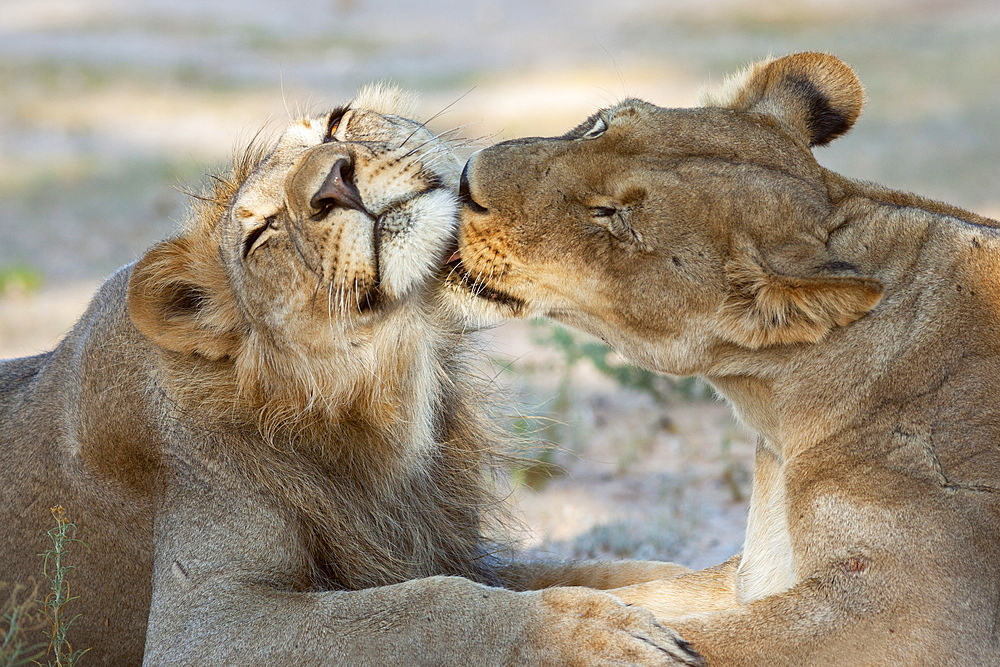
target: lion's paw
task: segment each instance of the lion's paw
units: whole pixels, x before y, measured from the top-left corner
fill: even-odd
[[[700,666],[705,664],[700,655],[675,632],[659,624],[650,612],[642,608],[626,606],[610,594],[582,587],[558,587],[540,591],[543,620],[545,649],[540,652],[552,658],[552,662],[582,666],[614,664]]]

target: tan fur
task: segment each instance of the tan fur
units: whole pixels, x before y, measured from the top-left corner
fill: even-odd
[[[40,572],[51,507],[62,504],[82,543],[73,552],[71,640],[89,665],[384,664],[575,664],[700,662],[673,633],[656,624],[648,611],[626,607],[609,594],[574,586],[532,590],[557,583],[618,586],[660,578],[677,570],[669,564],[504,564],[495,556],[498,503],[492,482],[503,444],[489,417],[490,397],[464,364],[467,325],[438,287],[442,264],[455,248],[457,163],[447,144],[401,114],[413,113],[411,97],[385,86],[367,88],[349,109],[292,122],[274,145],[251,148],[195,202],[183,234],[159,244],[106,281],[75,328],[52,353],[0,363],[0,579],[20,581]]]
[[[743,554],[714,569],[616,589],[621,599],[650,607],[714,665],[1000,665],[997,623],[1000,594],[1000,413],[1000,239],[996,222],[925,198],[847,179],[820,167],[809,150],[847,131],[859,114],[864,94],[851,68],[828,54],[798,54],[752,66],[702,109],[662,109],[633,99],[602,111],[565,137],[505,142],[475,154],[466,168],[460,254],[451,278],[454,292],[472,293],[465,307],[482,322],[506,316],[546,315],[596,334],[645,367],[672,374],[697,374],[709,379],[760,438]]]

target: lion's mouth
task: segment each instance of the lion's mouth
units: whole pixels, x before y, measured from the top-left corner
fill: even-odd
[[[366,314],[375,311],[384,301],[380,291],[376,285],[358,296],[357,307],[359,314]]]
[[[492,287],[480,279],[474,276],[467,270],[462,261],[461,255],[456,245],[450,252],[444,265],[448,272],[448,280],[459,285],[475,297],[510,308],[513,312],[519,310],[525,305],[523,301],[502,291]]]

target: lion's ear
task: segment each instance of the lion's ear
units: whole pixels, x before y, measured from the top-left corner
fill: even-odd
[[[127,303],[129,316],[139,331],[153,343],[169,351],[197,355],[214,360],[234,356],[240,345],[240,320],[227,275],[219,260],[217,253],[208,251],[187,237],[180,237],[155,245],[133,268],[128,287]]]
[[[750,253],[744,253],[728,263],[727,272],[730,290],[720,315],[723,335],[737,344],[754,349],[774,345],[817,342],[835,327],[848,325],[860,318],[875,307],[882,297],[883,285],[875,279],[845,273],[842,266],[837,271],[802,277],[783,275],[772,270],[759,258]]]
[[[824,145],[848,131],[859,117],[864,101],[864,90],[853,70],[845,63],[831,55],[819,53],[800,53],[754,64],[728,80],[719,93],[709,96],[705,106],[717,106],[769,114],[798,135],[810,146]]]

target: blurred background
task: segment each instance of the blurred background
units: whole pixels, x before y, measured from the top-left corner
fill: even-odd
[[[1000,3],[981,0],[368,0],[0,0],[0,358],[49,350],[79,315],[99,280],[174,230],[186,207],[181,189],[197,189],[202,174],[224,167],[233,149],[262,127],[276,128],[295,114],[343,102],[368,80],[387,79],[421,92],[424,112],[438,131],[461,125],[473,148],[516,136],[562,133],[600,107],[633,95],[664,106],[694,106],[703,87],[756,59],[801,50],[831,51],[857,68],[870,100],[855,130],[816,154],[821,163],[842,173],[941,199],[993,217],[1000,216]],[[625,556],[672,559],[699,566],[719,562],[740,548],[753,446],[708,388],[693,381],[673,382],[631,369],[595,342],[543,323],[516,323],[487,334],[484,361],[516,404],[510,426],[526,438],[553,444],[533,451],[535,463],[517,474],[514,497],[523,518],[524,546],[557,556]]]

